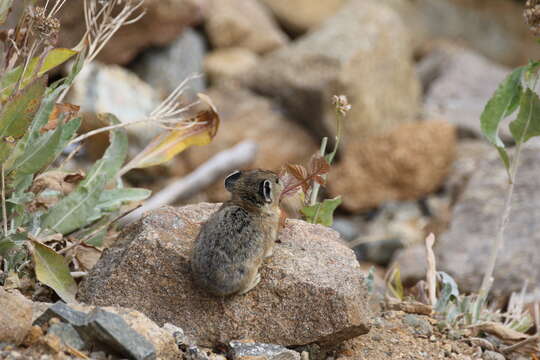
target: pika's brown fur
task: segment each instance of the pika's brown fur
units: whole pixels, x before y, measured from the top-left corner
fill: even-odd
[[[280,216],[279,199],[283,187],[275,173],[263,170],[253,170],[242,172],[236,172],[228,176],[225,182],[226,189],[232,194],[231,199],[223,204],[202,226],[196,241],[191,263],[194,279],[198,285],[214,295],[223,296],[246,293],[257,285],[260,280],[259,268],[264,258],[271,256],[277,236]]]

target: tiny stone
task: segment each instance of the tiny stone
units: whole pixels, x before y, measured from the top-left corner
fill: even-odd
[[[491,351],[488,350],[483,353],[482,358],[484,360],[505,360],[505,356],[497,352]]]
[[[291,350],[279,345],[259,343],[255,342],[231,341],[229,344],[231,350],[230,353],[232,359],[235,360],[265,359],[266,360],[300,360],[300,355],[298,352]]]
[[[81,351],[84,347],[85,343],[72,325],[63,323],[56,323],[51,325],[48,330],[47,334],[53,334],[59,337],[64,344]]]
[[[419,335],[422,335],[428,337],[432,335],[432,330],[431,326],[428,321],[418,316],[410,314],[408,314],[404,317],[403,322],[406,324],[414,328]]]

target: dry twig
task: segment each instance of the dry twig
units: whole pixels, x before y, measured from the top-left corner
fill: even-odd
[[[429,299],[432,306],[436,306],[435,305],[437,301],[436,292],[436,262],[434,253],[433,248],[435,237],[433,233],[431,233],[425,238],[426,252],[427,266],[426,279],[428,290]]]

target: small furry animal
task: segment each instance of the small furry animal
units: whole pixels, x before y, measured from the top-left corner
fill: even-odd
[[[277,238],[280,217],[279,200],[283,187],[277,175],[271,171],[259,170],[237,171],[229,175],[225,180],[225,188],[232,194],[231,199],[223,204],[202,226],[197,238],[191,261],[192,270],[195,282],[212,294],[219,296],[226,296],[236,294],[243,294],[254,288],[260,282],[260,275],[258,271],[264,259],[272,255],[275,242]]]

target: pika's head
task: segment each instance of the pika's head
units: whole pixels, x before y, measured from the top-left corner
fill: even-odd
[[[240,200],[248,202],[261,207],[267,205],[278,203],[283,187],[279,179],[278,175],[271,171],[265,170],[251,170],[249,171],[236,171],[227,176],[225,180],[225,187],[232,195],[233,200]]]

